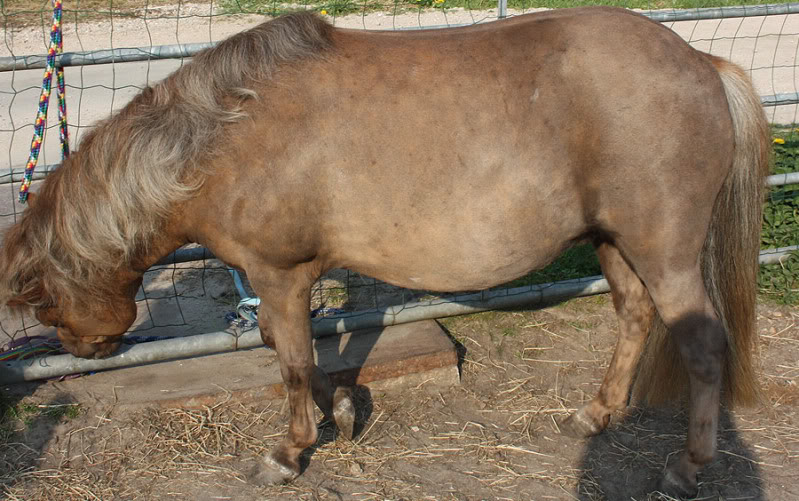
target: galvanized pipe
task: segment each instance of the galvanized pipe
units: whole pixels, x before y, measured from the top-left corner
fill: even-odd
[[[190,248],[181,248],[156,262],[154,266],[164,266],[173,264],[197,261],[215,259],[214,254],[208,249],[204,247],[192,247]]]
[[[237,336],[228,332],[217,332],[138,344],[123,347],[113,356],[98,360],[78,358],[68,354],[40,357],[29,360],[3,362],[0,366],[0,384],[6,384],[60,377],[66,375],[133,366],[163,361],[227,352],[259,346],[263,344],[258,330],[254,329]]]
[[[772,249],[761,250],[759,256],[759,264],[773,264],[780,263],[783,259],[788,257],[792,253],[799,252],[799,245],[793,245],[795,246],[790,246]]]
[[[0,185],[15,183],[19,182],[22,180],[24,173],[24,168],[13,168],[11,169],[2,169],[0,176]],[[61,164],[49,164],[45,165],[40,165],[33,173],[32,180],[42,180],[50,173],[59,167]]]
[[[788,173],[767,176],[766,181],[767,186],[780,186],[792,184],[799,184],[799,172],[792,172]]]
[[[646,16],[655,21],[663,23],[668,22],[721,19],[730,18],[737,18],[792,14],[799,13],[799,3],[788,3],[784,4],[770,4],[743,6],[721,7],[702,8],[673,10],[656,10],[641,12]]]
[[[123,48],[78,52],[66,52],[56,57],[56,66],[64,67],[145,61],[152,60],[186,58],[194,56],[201,51],[216,44],[211,42],[199,43],[177,44],[132,48]],[[47,55],[28,55],[24,56],[8,56],[0,58],[0,72],[45,68]]]
[[[779,93],[781,94],[769,95],[760,97],[762,106],[767,107],[774,107],[778,106],[799,104],[799,93]]]
[[[463,295],[453,299],[443,298],[390,307],[361,315],[325,318],[312,323],[313,333],[316,337],[360,329],[380,327],[434,318],[439,318],[496,309],[561,300],[565,298],[598,294],[609,290],[607,282],[600,277],[593,277],[589,279]],[[70,355],[47,356],[23,361],[8,361],[0,364],[0,384],[7,384],[59,377],[64,375],[110,369],[197,356],[233,351],[262,345],[258,329],[254,329],[237,336],[232,332],[218,332],[139,344],[123,348],[121,352],[105,359],[95,360],[80,359]]]

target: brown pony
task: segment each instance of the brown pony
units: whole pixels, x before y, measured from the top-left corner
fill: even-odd
[[[721,390],[731,402],[747,403],[757,399],[751,356],[755,336],[754,297],[763,183],[770,135],[759,100],[741,68],[693,49],[669,30],[627,10],[584,8],[546,12],[473,27],[401,33],[340,30],[309,13],[285,16],[229,38],[142,93],[117,114],[99,124],[61,168],[48,177],[19,222],[7,232],[0,260],[0,304],[34,312],[44,324],[56,326],[66,348],[80,357],[111,355],[135,316],[134,296],[147,267],[182,244],[200,242],[229,265],[245,270],[260,298],[261,338],[277,350],[292,414],[287,437],[259,464],[255,482],[285,482],[300,474],[299,454],[317,439],[312,402],[335,420],[344,435],[352,436],[353,406],[347,391],[334,391],[326,375],[314,365],[308,312],[311,284],[330,268],[348,268],[400,286],[440,291],[474,290],[501,284],[547,264],[576,241],[592,240],[611,288],[620,326],[618,345],[599,394],[564,423],[568,430],[585,437],[604,430],[612,412],[626,405],[638,360],[649,356],[635,384],[643,398],[658,399],[681,378],[689,382],[690,416],[686,450],[666,470],[662,489],[684,496],[696,492],[696,472],[713,458]]]

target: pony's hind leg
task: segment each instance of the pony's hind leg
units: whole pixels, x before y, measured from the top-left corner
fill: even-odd
[[[614,354],[598,394],[587,404],[581,407],[561,424],[561,430],[566,433],[582,437],[592,436],[601,432],[607,427],[612,413],[626,406],[633,375],[654,315],[654,307],[648,292],[639,278],[622,256],[616,247],[604,241],[596,247],[603,273],[609,282],[614,305],[618,317],[619,329],[619,336]]]
[[[355,408],[353,402],[351,388],[344,386],[333,387],[329,377],[320,367],[315,366],[311,384],[314,401],[327,418],[335,423],[340,435],[351,441],[354,435],[355,417]]]
[[[670,270],[666,279],[652,281],[649,290],[661,317],[675,341],[689,376],[690,388],[690,405],[688,431],[686,445],[678,460],[669,464],[661,485],[661,490],[668,494],[684,497],[694,496],[697,491],[697,473],[703,466],[711,461],[715,453],[723,366],[727,343],[725,330],[707,294],[698,264],[692,269],[682,272]]]

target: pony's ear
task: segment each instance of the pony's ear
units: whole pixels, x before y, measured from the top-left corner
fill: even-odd
[[[25,308],[38,303],[42,296],[36,291],[31,291],[17,296],[13,296],[8,299],[7,305],[11,308]]]
[[[13,308],[25,308],[41,304],[45,293],[44,288],[40,285],[37,286],[26,291],[21,294],[10,297],[7,301],[7,306]]]

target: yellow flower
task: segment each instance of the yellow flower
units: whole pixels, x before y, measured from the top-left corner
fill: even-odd
[[[774,144],[785,144],[785,140],[781,138],[774,138],[773,141]]]
[[[325,10],[321,10],[320,13],[322,15],[327,15],[327,11]]]

